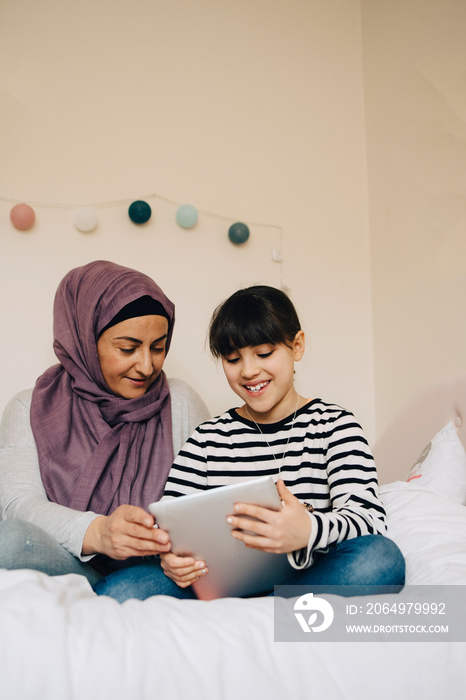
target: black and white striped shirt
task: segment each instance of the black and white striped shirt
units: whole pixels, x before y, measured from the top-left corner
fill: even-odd
[[[288,489],[300,500],[311,504],[315,510],[309,516],[312,522],[311,534],[307,549],[295,552],[290,561],[297,568],[303,568],[312,564],[312,551],[326,549],[329,545],[358,536],[373,533],[384,534],[386,529],[384,508],[378,496],[378,486],[375,465],[369,446],[361,428],[351,413],[337,406],[315,398],[298,411],[294,421],[292,415],[275,424],[260,424],[260,433],[255,423],[243,418],[233,409],[200,425],[184,445],[175,460],[167,481],[164,497],[174,497],[267,475],[283,479]]]

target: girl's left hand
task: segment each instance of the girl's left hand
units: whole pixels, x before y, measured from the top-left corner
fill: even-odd
[[[193,583],[201,576],[205,575],[208,571],[204,562],[200,560],[196,560],[192,557],[184,557],[178,556],[171,552],[160,554],[162,568],[165,574],[175,582],[179,586],[182,588],[188,587]]]
[[[241,541],[248,547],[275,553],[288,553],[307,546],[311,531],[311,519],[299,500],[288,490],[281,478],[277,483],[278,493],[284,505],[280,511],[242,503],[235,504],[235,515],[229,516],[226,521],[232,526],[232,536]]]

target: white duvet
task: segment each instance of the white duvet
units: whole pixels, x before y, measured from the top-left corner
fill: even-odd
[[[462,698],[466,684],[466,643],[335,642],[287,643],[274,642],[274,602],[270,597],[251,600],[181,601],[162,597],[119,604],[108,598],[95,596],[86,580],[74,575],[53,578],[31,571],[0,571],[0,700],[9,700],[165,700],[296,700],[303,698],[326,700],[397,700],[418,697],[424,700]],[[391,537],[397,541],[405,555],[411,583],[466,583],[466,507],[399,483],[382,488],[382,496],[388,511]],[[334,598],[334,607],[346,605],[350,599]]]

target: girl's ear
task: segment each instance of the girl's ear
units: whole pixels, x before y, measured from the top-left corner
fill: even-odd
[[[305,350],[305,333],[301,330],[296,334],[292,344],[294,360],[299,362],[302,358]]]

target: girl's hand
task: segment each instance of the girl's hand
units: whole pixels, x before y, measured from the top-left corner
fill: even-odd
[[[306,511],[299,500],[288,490],[281,478],[277,483],[279,495],[284,504],[280,512],[257,506],[239,503],[235,505],[235,515],[229,516],[226,521],[232,526],[232,536],[241,541],[248,547],[275,553],[288,553],[307,546],[311,531],[311,521]]]
[[[170,552],[161,554],[161,565],[164,573],[180,587],[185,588],[192,584],[201,576],[207,574],[207,570],[204,561],[196,560],[192,557],[184,557],[178,556]]]
[[[155,521],[153,517],[141,508],[129,505],[121,505],[110,516],[98,516],[89,526],[84,537],[82,551],[83,555],[99,553],[105,554],[114,559],[122,560],[134,556],[147,556],[169,551],[171,546],[168,533],[159,528],[154,528]]]

